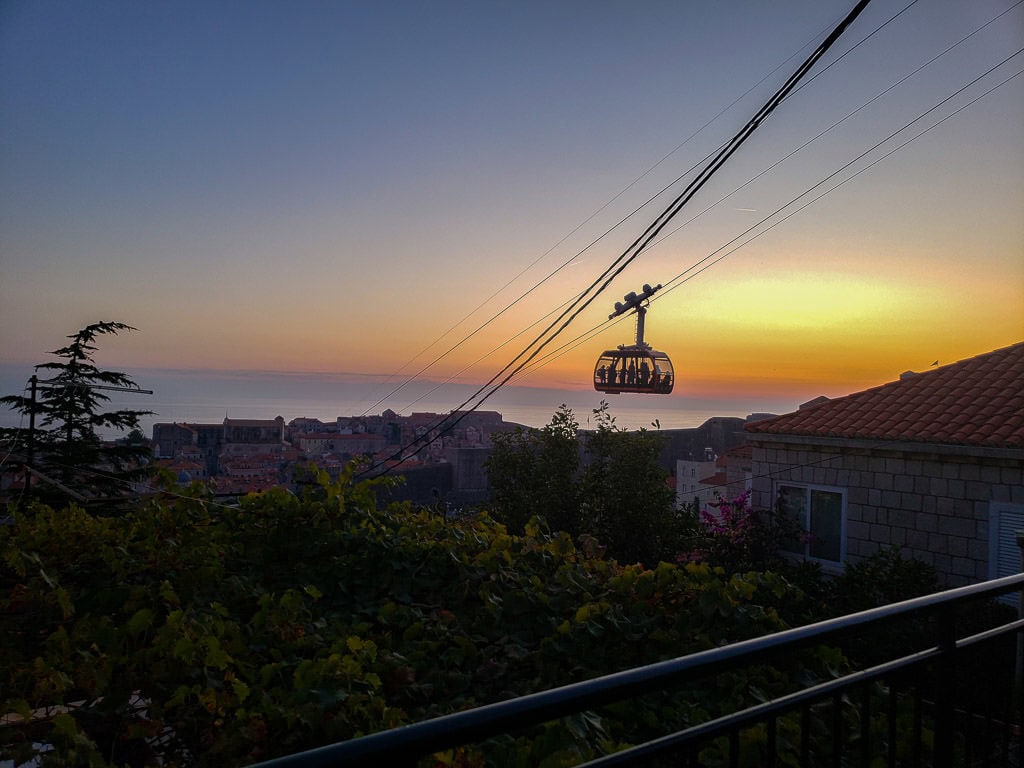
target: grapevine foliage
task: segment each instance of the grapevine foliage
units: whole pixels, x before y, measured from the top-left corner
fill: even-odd
[[[785,625],[771,606],[800,599],[800,593],[772,574],[726,574],[705,564],[625,566],[601,558],[589,538],[577,546],[565,533],[551,534],[535,519],[517,536],[485,515],[455,523],[399,505],[377,508],[373,481],[354,483],[350,471],[334,484],[324,474],[300,496],[280,489],[247,498],[235,509],[214,504],[197,485],[188,497],[147,501],[119,517],[96,516],[74,506],[56,510],[39,504],[14,514],[12,525],[0,527],[0,708],[7,717],[0,729],[0,759],[25,760],[36,754],[53,765],[241,765],[775,631]],[[649,696],[435,757],[441,764],[570,765],[680,725],[705,719],[754,696],[776,693],[843,661],[817,654],[801,668],[757,667],[720,675],[697,686]]]

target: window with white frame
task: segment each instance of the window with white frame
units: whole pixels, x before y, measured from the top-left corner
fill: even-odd
[[[779,512],[788,518],[803,533],[786,544],[784,549],[807,558],[840,565],[845,559],[845,493],[843,489],[819,486],[779,483],[777,487]]]

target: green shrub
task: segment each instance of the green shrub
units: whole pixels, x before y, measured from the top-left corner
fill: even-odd
[[[240,765],[757,636],[786,627],[773,606],[794,598],[794,588],[774,574],[729,574],[706,565],[622,565],[577,548],[567,533],[549,533],[534,519],[516,536],[486,516],[454,522],[398,505],[377,509],[373,483],[352,483],[350,471],[334,484],[323,474],[300,497],[281,489],[245,498],[237,509],[217,505],[202,494],[139,503],[120,517],[99,517],[77,508],[32,507],[0,530],[0,713],[20,713],[26,720],[0,728],[0,759],[26,760],[43,745],[53,745],[47,759],[59,765]],[[664,692],[451,754],[467,764],[581,760],[719,713],[756,695],[778,694],[834,665],[810,653],[788,667],[762,666],[720,674],[700,685]]]

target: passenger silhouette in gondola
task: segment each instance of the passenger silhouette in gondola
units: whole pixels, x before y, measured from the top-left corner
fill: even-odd
[[[620,344],[617,349],[608,349],[598,358],[593,379],[594,387],[599,391],[618,393],[625,392],[655,394],[668,394],[672,391],[673,381],[672,363],[666,353],[656,350],[644,341],[645,316],[650,299],[663,286],[644,284],[642,293],[631,292],[623,296],[623,301],[615,303],[615,312],[609,315],[609,320],[628,314],[636,314],[636,335],[634,344]]]

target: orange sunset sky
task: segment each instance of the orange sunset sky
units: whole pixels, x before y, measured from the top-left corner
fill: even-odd
[[[535,323],[588,286],[680,191],[698,162],[736,132],[854,3],[837,1],[636,2],[412,3],[3,3],[0,14],[0,364],[16,368],[40,362],[76,328],[99,319],[124,321],[141,330],[103,343],[101,364],[122,368],[310,371],[483,384],[540,331]],[[1011,2],[944,0],[914,4],[874,0],[799,91],[792,94],[662,234],[561,337],[565,343],[600,325],[622,295],[647,283],[666,285],[649,307],[646,340],[673,356],[678,386],[663,407],[683,407],[688,397],[768,397],[796,404],[820,394],[842,394],[1024,340],[1024,8]],[[587,389],[597,354],[634,336],[629,318],[565,350],[514,383],[565,390]],[[726,255],[690,280],[688,268]]]

